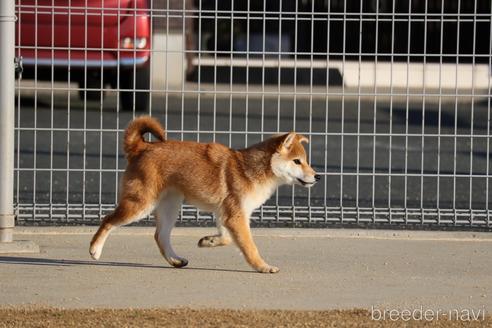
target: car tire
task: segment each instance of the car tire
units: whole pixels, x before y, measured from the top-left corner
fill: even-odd
[[[81,100],[94,101],[100,101],[105,95],[104,91],[104,87],[101,88],[101,77],[99,72],[94,72],[88,71],[87,76],[83,79],[79,81],[79,97]],[[88,89],[98,89],[96,90],[86,90]]]
[[[150,66],[145,66],[143,67],[139,67],[128,69],[120,69],[120,89],[130,89],[136,91],[120,91],[120,104],[123,111],[133,111],[133,104],[135,101],[135,111],[141,112],[148,111],[149,105],[150,92],[148,91],[150,87]]]

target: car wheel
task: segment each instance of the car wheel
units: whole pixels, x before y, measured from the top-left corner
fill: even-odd
[[[92,72],[88,71],[87,76],[83,79],[79,81],[79,96],[81,100],[94,101],[100,101],[102,96],[104,98],[104,91],[101,87],[101,75],[96,72]],[[99,89],[97,90],[86,90],[88,89]]]
[[[120,89],[129,89],[135,91],[120,91],[120,100],[121,108],[125,111],[133,111],[133,105],[135,102],[135,111],[143,112],[144,111],[148,111],[149,107],[149,101],[150,95],[149,91],[150,85],[150,66],[145,66],[143,67],[139,67],[128,69],[120,69]]]

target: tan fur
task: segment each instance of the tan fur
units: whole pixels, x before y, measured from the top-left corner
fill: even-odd
[[[161,141],[165,141],[165,134],[164,130],[160,124],[155,120],[150,117],[142,116],[137,120],[133,120],[129,125],[125,132],[124,145],[124,150],[128,158],[137,157],[141,152],[147,148],[148,143],[145,142],[143,135],[148,132],[151,133]]]
[[[186,265],[188,261],[177,256],[170,245],[170,233],[178,213],[167,213],[168,208],[176,209],[176,205],[183,200],[204,210],[214,212],[218,217],[219,235],[203,237],[199,242],[200,247],[209,247],[229,244],[232,238],[241,250],[249,264],[259,272],[277,272],[278,268],[268,265],[261,257],[252,238],[249,225],[249,216],[254,209],[263,204],[286,178],[277,176],[272,168],[273,158],[282,165],[296,165],[289,162],[297,158],[302,160],[301,168],[303,176],[309,178],[310,186],[319,178],[307,163],[305,151],[301,143],[307,141],[306,137],[293,133],[273,137],[246,149],[234,150],[217,143],[201,143],[186,141],[165,140],[163,128],[155,119],[145,116],[136,119],[129,124],[125,134],[124,147],[129,162],[122,180],[121,200],[114,212],[104,218],[100,227],[91,241],[90,254],[97,260],[101,254],[102,247],[112,228],[131,223],[156,210],[158,222],[155,238],[162,254],[171,265],[178,267]],[[153,133],[160,141],[152,143],[146,142],[143,136],[147,131]]]

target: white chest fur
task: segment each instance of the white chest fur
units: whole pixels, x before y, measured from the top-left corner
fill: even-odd
[[[257,185],[248,193],[244,197],[242,201],[242,206],[245,214],[249,217],[254,210],[264,204],[266,200],[268,200],[275,191],[278,185],[277,181],[273,180],[266,183],[261,184]]]

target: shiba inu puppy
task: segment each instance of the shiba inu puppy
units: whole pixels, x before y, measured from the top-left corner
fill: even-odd
[[[155,211],[157,224],[154,238],[164,258],[174,267],[183,267],[189,264],[187,260],[177,255],[171,246],[170,237],[183,201],[215,214],[217,218],[218,234],[204,237],[198,241],[198,247],[213,247],[227,245],[233,240],[241,250],[247,262],[256,270],[263,273],[274,273],[280,271],[277,267],[267,264],[260,255],[251,235],[249,218],[254,209],[262,205],[274,192],[278,186],[285,184],[296,184],[306,187],[313,186],[320,178],[307,162],[305,150],[301,143],[309,141],[306,137],[292,132],[271,138],[245,149],[234,150],[217,143],[200,143],[188,141],[165,140],[165,132],[159,122],[149,116],[142,116],[132,121],[127,128],[124,139],[124,149],[128,161],[128,165],[122,179],[121,199],[115,210],[104,218],[90,245],[90,254],[96,260],[100,258],[103,246],[111,230],[116,227],[134,222]],[[148,132],[152,133],[160,141],[154,142],[146,142],[143,135]]]

